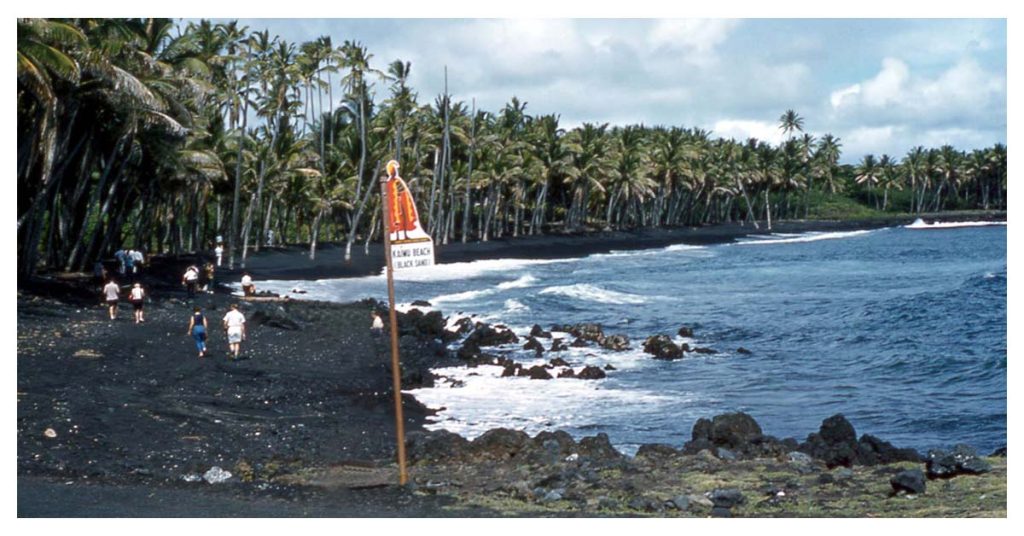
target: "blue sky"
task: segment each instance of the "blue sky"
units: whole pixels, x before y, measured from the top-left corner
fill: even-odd
[[[319,19],[238,19],[252,30],[266,30],[297,43],[328,34],[337,46],[347,39],[361,42],[373,56],[371,64],[383,70],[394,59],[412,62],[411,85],[425,104],[442,91],[445,65],[453,98],[497,112],[513,95],[526,102],[529,115],[560,113],[562,126],[571,127],[587,122],[705,127],[718,136],[742,139],[751,136],[775,142],[781,139],[777,118],[792,107],[805,118],[805,130],[816,136],[828,133],[841,137],[845,162],[854,162],[867,153],[902,156],[914,145],[935,146],[950,144],[965,150],[1007,142],[1007,25],[1002,19]],[[383,98],[387,88],[380,86],[377,93]]]

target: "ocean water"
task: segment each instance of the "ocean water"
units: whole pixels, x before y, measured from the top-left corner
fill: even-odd
[[[771,436],[804,438],[828,416],[842,412],[860,433],[870,433],[899,445],[925,449],[965,442],[986,453],[1007,443],[1007,277],[1006,226],[918,230],[891,228],[868,231],[766,236],[706,247],[679,245],[666,248],[601,254],[578,259],[537,261],[513,259],[443,265],[397,278],[398,301],[427,300],[454,320],[460,315],[506,325],[525,336],[534,323],[548,329],[554,324],[601,323],[606,334],[628,335],[632,349],[621,353],[587,347],[537,358],[515,346],[499,349],[525,365],[541,364],[558,355],[580,370],[584,365],[613,366],[604,380],[500,378],[500,367],[437,369],[447,379],[434,388],[409,391],[421,402],[440,411],[429,427],[446,429],[473,438],[493,427],[518,428],[530,434],[560,428],[579,438],[604,431],[621,451],[632,454],[643,443],[683,445],[697,419],[731,411],[749,412]],[[387,296],[383,276],[302,282],[267,281],[261,287],[284,293],[297,286],[309,292],[301,297],[342,301]],[[658,334],[719,351],[714,355],[694,355],[677,361],[658,361],[640,350],[645,337]],[[676,331],[684,325],[694,329],[693,339],[680,338]]]

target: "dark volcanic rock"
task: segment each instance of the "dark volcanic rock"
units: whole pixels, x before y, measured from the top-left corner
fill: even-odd
[[[568,348],[564,343],[562,339],[553,339],[550,350],[552,352],[558,352],[567,350]]]
[[[430,461],[434,462],[455,459],[460,459],[468,452],[470,444],[464,437],[445,430],[438,430],[429,432],[413,431],[406,435],[406,448],[410,462],[415,463],[421,461]]]
[[[686,326],[682,326],[677,332],[679,336],[683,337],[692,338],[693,336],[693,329]]]
[[[248,319],[250,325],[254,325],[274,327],[287,330],[300,330],[301,326],[293,320],[289,318],[283,308],[279,307],[270,307],[260,308],[250,313]]]
[[[530,337],[548,338],[552,337],[551,333],[542,329],[539,325],[535,324],[532,328],[530,332]]]
[[[751,416],[741,412],[718,415],[710,420],[702,418],[695,423],[691,433],[691,440],[684,445],[684,453],[693,454],[706,449],[714,451],[718,447],[723,447],[731,451],[746,454],[758,454],[762,452],[765,441],[761,428]],[[772,450],[784,451],[780,441],[771,438],[774,442]]]
[[[534,350],[537,355],[544,353],[544,347],[534,336],[530,336],[527,342],[523,347],[524,350]]]
[[[603,338],[599,343],[602,348],[603,348],[615,351],[624,351],[629,349],[629,340],[627,336],[623,335],[613,335]]]
[[[618,461],[622,459],[623,455],[616,450],[611,444],[608,436],[604,433],[600,433],[596,436],[585,437],[578,443],[578,451],[581,456],[585,456],[596,462],[607,462]]]
[[[584,347],[588,346],[586,341],[582,339],[577,337],[570,345],[570,346],[579,348],[580,347]]]
[[[467,317],[463,317],[458,320],[454,323],[457,328],[456,333],[460,335],[464,335],[471,332],[474,328],[474,324],[472,320]]]
[[[563,359],[559,357],[555,357],[549,361],[550,365],[557,367],[567,367],[571,365]]]
[[[915,449],[909,448],[897,448],[890,443],[868,434],[863,434],[858,443],[858,460],[860,464],[865,465],[888,464],[903,461],[919,462],[923,461],[923,457]]]
[[[925,475],[921,470],[917,469],[903,471],[894,476],[889,480],[894,492],[904,491],[908,493],[919,494],[924,493],[926,488]]]
[[[736,351],[738,354],[747,355],[752,355],[751,351],[743,347],[739,347]]]
[[[574,370],[570,368],[566,368],[559,373],[557,377],[560,378],[574,378],[575,374]]]
[[[416,300],[411,303],[412,306],[417,307],[432,307],[431,303],[423,300]]]
[[[649,458],[656,459],[677,456],[680,452],[669,445],[661,444],[643,444],[638,448],[636,455],[637,458]]]
[[[576,378],[586,380],[591,380],[602,379],[606,377],[606,373],[601,369],[597,367],[593,366],[586,366],[586,367],[577,374],[576,373]]]
[[[532,366],[528,371],[530,379],[549,380],[553,378],[549,372],[542,366]]]
[[[648,338],[643,342],[643,352],[653,355],[655,359],[669,360],[678,359],[683,357],[683,350],[677,345],[666,335],[656,335]]]
[[[715,507],[730,509],[738,505],[745,503],[746,499],[740,490],[733,488],[728,489],[716,489],[709,492],[706,496],[711,500]]]
[[[581,323],[575,325],[568,329],[569,333],[578,338],[586,341],[590,341],[600,343],[604,338],[603,328],[600,324],[588,323]]]
[[[970,446],[959,444],[949,451],[943,450],[932,450],[928,452],[926,464],[927,475],[929,479],[944,478],[949,478],[963,474],[981,474],[991,471],[991,466],[977,455],[976,451]]]
[[[807,440],[799,450],[825,462],[829,469],[839,466],[850,467],[859,459],[858,453],[859,449],[856,440],[856,433],[852,425],[840,413],[824,420],[818,432],[809,434]]]
[[[702,347],[693,347],[691,351],[696,353],[703,354],[717,354],[718,351],[710,348]]]
[[[512,330],[505,329],[501,329],[482,323],[478,323],[475,329],[467,338],[465,343],[475,343],[478,347],[495,346],[518,343],[519,339]]]
[[[515,363],[509,363],[511,364],[506,364],[502,373],[501,377],[512,377],[517,376],[522,368],[521,364]]]
[[[989,455],[992,457],[1007,457],[1007,448],[1004,444],[1004,446],[998,448]]]
[[[819,435],[827,444],[852,443],[856,441],[856,433],[854,427],[841,413],[828,418],[823,421],[819,431]]]
[[[507,459],[514,458],[529,448],[532,444],[528,435],[522,431],[500,428],[489,430],[471,442],[470,446],[473,453],[486,458],[497,459]]]

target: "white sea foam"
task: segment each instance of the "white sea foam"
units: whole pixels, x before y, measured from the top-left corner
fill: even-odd
[[[644,297],[632,294],[618,292],[605,289],[594,285],[586,284],[575,284],[571,285],[548,287],[540,291],[539,294],[549,294],[560,295],[579,300],[610,304],[641,304],[645,303],[649,300]]]
[[[509,299],[504,302],[504,312],[509,313],[528,311],[530,308],[521,302],[517,300],[513,299]]]
[[[926,223],[919,218],[911,224],[904,226],[909,229],[942,229],[967,227],[990,226],[1006,226],[1008,222],[988,221],[947,222]]]
[[[857,230],[859,231],[837,232],[814,232],[798,235],[794,237],[784,237],[777,235],[773,235],[767,237],[752,235],[750,240],[744,240],[735,242],[736,245],[762,245],[811,242],[823,240],[848,238],[865,235],[875,231],[869,230]]]
[[[589,424],[600,424],[611,414],[627,411],[648,411],[659,406],[676,403],[679,398],[645,391],[618,389],[608,385],[607,380],[585,381],[564,379],[540,382],[521,377],[501,378],[503,368],[495,366],[482,366],[470,369],[459,367],[436,369],[435,373],[461,383],[462,387],[452,388],[448,383],[440,382],[438,387],[408,391],[429,408],[440,409],[429,429],[445,429],[472,439],[492,428],[502,427],[520,429],[533,436],[543,430],[561,429]]]
[[[663,251],[670,252],[686,251],[701,250],[708,249],[704,246],[694,245],[681,244],[677,244],[666,247]]]
[[[480,297],[490,295],[497,291],[491,287],[486,289],[468,291],[446,295],[443,295],[432,298],[428,301],[434,304],[470,301]]]
[[[498,271],[505,272],[529,266],[566,262],[563,260],[502,259],[501,259],[460,263],[440,264],[414,270],[402,271],[397,271],[393,274],[396,280],[425,282],[430,281],[442,281],[466,279],[470,279],[486,273]]]
[[[527,274],[513,281],[504,282],[497,285],[498,289],[504,290],[520,288],[525,288],[531,286],[538,281],[536,278],[529,274]]]

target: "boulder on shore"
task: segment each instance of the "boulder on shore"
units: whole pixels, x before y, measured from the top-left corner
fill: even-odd
[[[901,491],[908,493],[917,494],[925,493],[926,488],[925,475],[921,470],[915,469],[902,471],[889,480],[895,494]]]
[[[677,345],[666,335],[654,335],[646,339],[643,344],[643,352],[653,355],[654,359],[669,360],[679,359],[683,357],[683,350]]]
[[[948,451],[940,449],[928,451],[926,465],[928,479],[949,478],[964,474],[980,474],[992,471],[989,463],[977,456],[976,451],[968,445],[958,444]]]
[[[598,344],[603,348],[614,351],[624,351],[629,349],[629,340],[627,336],[623,335],[612,335],[603,338]]]

